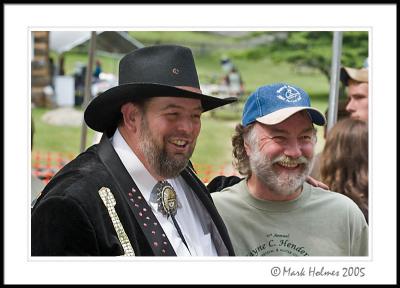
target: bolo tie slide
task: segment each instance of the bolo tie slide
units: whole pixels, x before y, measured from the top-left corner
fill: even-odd
[[[181,230],[175,218],[177,211],[178,207],[180,207],[175,190],[170,183],[164,180],[157,183],[156,188],[156,198],[158,206],[157,209],[163,215],[167,217],[171,217],[175,227],[176,227],[178,233],[190,254],[190,250]]]

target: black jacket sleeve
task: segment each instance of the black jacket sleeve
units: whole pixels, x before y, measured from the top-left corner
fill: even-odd
[[[241,181],[244,178],[241,178],[237,176],[218,176],[211,180],[207,186],[207,188],[210,193],[215,192],[221,191],[223,189],[234,185]]]
[[[99,255],[99,247],[97,247],[96,235],[92,224],[80,205],[70,197],[56,196],[42,201],[34,211],[32,217],[32,236],[31,240],[32,256],[73,256],[71,255],[92,256]]]

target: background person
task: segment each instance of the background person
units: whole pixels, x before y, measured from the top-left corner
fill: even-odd
[[[300,88],[290,84],[278,83],[259,87],[246,101],[241,124],[237,125],[235,134],[232,139],[233,151],[236,161],[236,166],[241,174],[247,176],[244,180],[219,192],[211,193],[215,204],[227,227],[237,256],[368,256],[368,226],[362,213],[354,202],[343,195],[311,186],[305,180],[310,171],[316,142],[316,131],[312,124],[325,125],[324,115],[311,106],[308,94]]]
[[[240,98],[243,95],[244,91],[244,86],[242,78],[238,70],[234,65],[232,68],[225,77],[224,80],[224,84],[227,85],[228,89],[229,96]]]
[[[322,182],[320,168],[321,170],[321,157],[322,151],[315,155],[315,157],[312,169],[310,175],[313,178]],[[349,117],[349,114],[346,109],[347,102],[343,101],[340,101],[338,105],[337,120],[339,121],[342,119]],[[324,127],[324,131],[323,135],[324,139],[326,139],[327,131],[327,124],[325,124]],[[325,112],[325,118],[327,118],[328,111],[329,107],[328,107]],[[328,183],[323,182],[330,188],[325,188],[328,189],[332,189],[333,188],[328,185]]]
[[[348,101],[346,109],[350,115],[353,119],[358,119],[364,121],[368,121],[368,100],[369,96],[368,87],[368,68],[357,69],[348,67],[342,67],[341,72],[341,79],[347,88],[347,95]]]
[[[102,74],[102,69],[100,60],[96,60],[95,67],[94,72],[93,70],[93,75],[94,79],[92,80],[96,81],[94,82],[99,81],[100,77],[101,72]]]
[[[321,155],[321,180],[325,183],[334,191],[344,194],[353,200],[360,208],[364,215],[368,223],[368,126],[364,121],[347,118],[336,123],[328,133],[323,151]]]

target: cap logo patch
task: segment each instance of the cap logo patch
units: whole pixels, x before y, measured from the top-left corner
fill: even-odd
[[[178,75],[180,71],[179,70],[178,68],[173,68],[172,71],[173,74]]]
[[[277,93],[277,98],[287,102],[296,102],[301,100],[301,96],[300,92],[293,87],[292,87],[288,85],[285,85],[276,91]]]

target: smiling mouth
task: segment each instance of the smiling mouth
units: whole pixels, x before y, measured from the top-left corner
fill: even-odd
[[[300,166],[300,164],[295,163],[291,164],[287,163],[275,163],[278,164],[280,166],[285,167],[283,168],[294,169]]]
[[[295,169],[299,167],[304,163],[300,163],[295,161],[280,161],[275,163],[276,164],[284,168],[289,169]]]
[[[172,144],[176,147],[182,149],[186,148],[189,143],[190,142],[185,140],[179,139],[175,139],[168,142]]]

